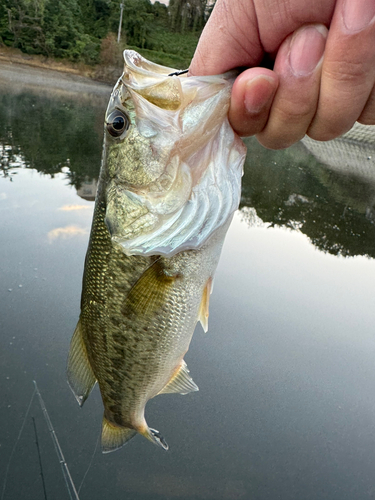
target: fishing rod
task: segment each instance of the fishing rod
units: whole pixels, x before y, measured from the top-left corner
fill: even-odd
[[[33,425],[34,427],[35,439],[38,455],[40,469],[40,473],[42,481],[43,486],[44,496],[45,500],[47,500],[47,496],[45,483],[43,469],[42,465],[40,449],[39,445],[39,441],[38,437],[37,430],[34,417],[32,417]]]
[[[50,433],[62,470],[65,483],[67,487],[69,495],[71,500],[80,500],[71,476],[61,448],[57,437],[44,402],[37,385],[36,381],[34,380],[35,391],[37,396]]]

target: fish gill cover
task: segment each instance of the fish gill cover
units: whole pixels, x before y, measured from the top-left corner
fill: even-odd
[[[225,224],[239,205],[241,188],[241,179],[246,152],[245,146],[229,125],[227,114],[234,73],[217,76],[196,77],[168,76],[177,70],[151,63],[132,50],[124,51],[125,65],[124,72],[114,89],[107,110],[106,121],[109,131],[114,126],[111,120],[128,122],[116,137],[116,132],[107,138],[103,161],[108,166],[107,203],[106,222],[114,241],[122,246],[128,254],[159,255],[171,255],[182,250],[200,248],[217,229]],[[126,211],[127,217],[122,216]]]
[[[68,381],[81,407],[98,381],[104,406],[101,443],[103,452],[111,452],[121,447],[138,433],[164,449],[169,447],[159,431],[149,427],[144,416],[147,401],[160,394],[171,393],[187,394],[198,390],[183,358],[188,349],[198,320],[207,332],[209,300],[214,275],[227,229],[240,200],[240,183],[246,148],[230,127],[227,117],[233,74],[211,77],[168,76],[176,70],[151,63],[132,51],[125,51],[125,71],[113,90],[106,114],[103,157],[90,240],[85,263],[80,317],[72,339],[68,363]]]

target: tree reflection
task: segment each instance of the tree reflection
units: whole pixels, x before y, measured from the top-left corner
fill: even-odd
[[[97,177],[100,165],[102,142],[104,108],[102,100],[95,107],[95,98],[90,102],[82,102],[55,96],[42,96],[26,92],[11,94],[3,93],[0,97],[0,169],[5,177],[15,173],[17,168],[22,167],[35,169],[44,174],[53,175],[62,171],[63,167],[70,183],[78,189],[86,177],[93,178]]]
[[[251,226],[262,221],[268,225],[285,227],[300,231],[308,236],[312,243],[322,251],[345,256],[366,255],[375,259],[375,183],[372,176],[360,178],[353,173],[345,175],[322,164],[300,144],[283,151],[270,151],[261,147],[254,138],[247,140],[248,152],[243,180],[241,208],[243,217]],[[77,94],[76,99],[70,95],[33,93],[24,91],[17,93],[9,91],[0,95],[0,175],[11,178],[20,167],[35,169],[50,176],[63,171],[70,184],[74,186],[82,197],[93,200],[99,171],[102,145],[103,121],[106,99],[95,96]]]
[[[254,207],[259,218],[271,226],[278,226],[297,229],[308,236],[312,243],[322,251],[344,256],[365,255],[375,258],[375,184],[368,180],[351,175],[346,175],[332,170],[320,163],[299,144],[284,151],[272,151],[263,149],[254,138],[248,141],[248,153],[243,181],[241,208],[245,219],[248,212],[244,207]],[[255,218],[250,214],[250,225]]]

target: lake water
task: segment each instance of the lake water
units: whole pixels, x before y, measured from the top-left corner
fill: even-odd
[[[375,498],[375,314],[374,299],[375,265],[375,178],[371,156],[367,151],[355,176],[345,158],[333,168],[322,165],[300,144],[281,152],[266,151],[253,140],[248,141],[249,151],[244,175],[242,202],[228,233],[216,275],[207,335],[198,325],[186,360],[200,391],[186,396],[167,395],[154,398],[147,406],[148,422],[163,433],[171,449],[166,453],[139,436],[119,451],[104,456],[97,447],[103,409],[97,387],[80,409],[67,384],[65,371],[70,339],[78,319],[82,274],[92,215],[96,181],[100,164],[104,112],[110,89],[56,75],[48,77],[32,69],[0,68],[0,403],[0,500],[69,499],[62,469],[33,384],[36,380],[77,491],[86,472],[79,499],[184,500],[357,500]]]

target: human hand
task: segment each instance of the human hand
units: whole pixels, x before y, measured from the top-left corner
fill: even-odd
[[[218,0],[202,35],[190,67],[190,73],[194,75],[205,75],[222,73],[236,67],[247,67],[237,78],[233,86],[229,118],[234,129],[241,136],[256,135],[260,143],[269,148],[278,149],[287,147],[301,139],[306,134],[317,140],[328,140],[340,136],[351,128],[356,121],[366,124],[375,124],[375,0],[315,0],[311,3],[304,0]],[[273,71],[259,66],[266,59],[274,61]]]

